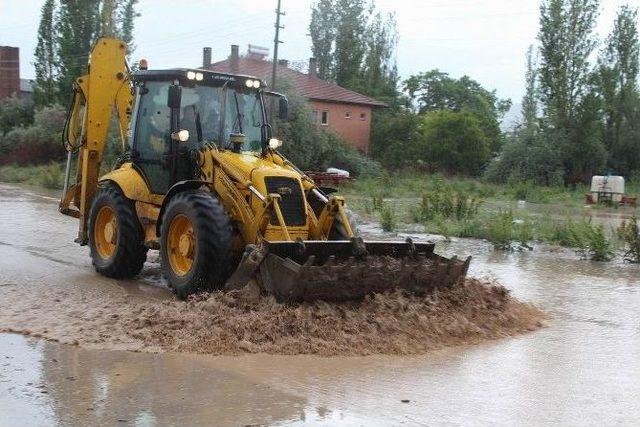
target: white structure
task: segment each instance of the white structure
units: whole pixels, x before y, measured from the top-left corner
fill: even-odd
[[[622,202],[625,194],[625,179],[621,176],[593,176],[590,191],[593,202],[596,203],[606,201],[618,203]]]

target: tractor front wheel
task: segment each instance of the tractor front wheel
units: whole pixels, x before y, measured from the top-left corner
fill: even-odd
[[[144,244],[143,232],[132,203],[115,187],[110,185],[100,189],[93,200],[89,215],[88,233],[91,258],[96,271],[108,277],[119,279],[132,277],[140,272],[146,259],[147,249]]]
[[[161,263],[164,276],[180,298],[185,298],[190,294],[202,291],[208,291],[222,287],[230,273],[230,265],[232,230],[228,217],[219,201],[204,191],[186,191],[176,195],[170,200],[162,219],[161,232]]]

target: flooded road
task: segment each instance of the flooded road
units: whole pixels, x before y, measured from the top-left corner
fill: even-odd
[[[640,283],[640,266],[582,261],[569,250],[537,249],[531,252],[495,252],[487,242],[456,240],[437,246],[442,254],[474,255],[471,274],[494,277],[507,286],[517,298],[538,304],[549,315],[548,326],[533,333],[472,346],[449,348],[418,356],[333,357],[248,355],[215,357],[191,354],[107,351],[63,344],[15,334],[0,334],[0,426],[41,425],[336,425],[637,425],[640,420]],[[98,276],[91,267],[87,249],[73,243],[77,221],[57,214],[55,197],[9,185],[0,185],[0,325],[11,322],[12,313],[38,309],[37,305],[60,306],[80,323],[108,315],[109,305],[97,306],[92,313],[76,313],[64,304],[74,296],[105,301],[168,301],[174,298],[160,282],[157,262],[148,262],[140,280],[118,282]],[[99,340],[102,330],[87,328],[86,334]],[[123,341],[113,347],[130,348],[134,343]],[[24,288],[38,298],[24,298]]]

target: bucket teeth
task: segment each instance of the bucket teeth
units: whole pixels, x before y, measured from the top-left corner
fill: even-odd
[[[438,288],[454,286],[466,277],[471,257],[463,261],[455,257],[448,259],[433,253],[433,244],[406,242],[366,242],[354,238],[350,241],[336,242],[278,242],[261,244],[247,252],[231,284],[237,290],[241,281],[246,280],[249,272],[256,272],[263,291],[274,296],[279,302],[292,302],[322,300],[331,301],[359,300],[372,293],[381,293],[400,289],[418,295],[425,295]]]

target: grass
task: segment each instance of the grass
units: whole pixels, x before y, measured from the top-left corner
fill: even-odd
[[[64,164],[53,162],[47,165],[29,166],[20,166],[10,165],[0,166],[0,181],[18,183],[22,183],[39,186],[51,189],[61,189],[64,182]]]
[[[584,204],[585,195],[589,189],[587,185],[579,185],[572,189],[564,187],[544,187],[528,182],[524,182],[502,185],[490,183],[475,179],[455,176],[449,177],[439,174],[424,174],[408,172],[400,172],[393,174],[385,174],[375,178],[360,178],[343,188],[342,192],[347,196],[360,196],[365,195],[386,198],[419,198],[424,193],[431,193],[435,191],[443,191],[454,194],[463,194],[470,198],[497,201],[517,201],[522,200],[532,203],[570,203],[576,205]],[[640,185],[631,183],[627,185],[627,192],[633,194],[640,193]]]
[[[640,263],[640,230],[638,224],[637,218],[633,216],[629,221],[625,221],[618,230],[618,235],[624,242],[626,251],[624,257],[626,261],[634,263]]]
[[[484,239],[493,243],[497,249],[531,248],[530,242],[544,242],[574,248],[582,257],[594,260],[605,261],[612,259],[616,248],[625,244],[629,249],[626,259],[633,260],[637,250],[640,257],[640,238],[630,230],[624,237],[592,223],[589,219],[579,219],[579,215],[584,213],[584,197],[588,190],[586,184],[574,188],[554,187],[542,187],[527,182],[508,185],[498,185],[461,177],[446,177],[442,175],[420,175],[405,173],[360,179],[342,189],[351,207],[366,220],[381,221],[384,230],[396,230],[403,224],[423,224],[427,233],[443,235],[448,238],[453,236]],[[636,183],[627,183],[627,194],[640,194],[640,186]],[[535,209],[520,209],[521,201],[533,204]],[[595,205],[592,209],[607,209]]]

